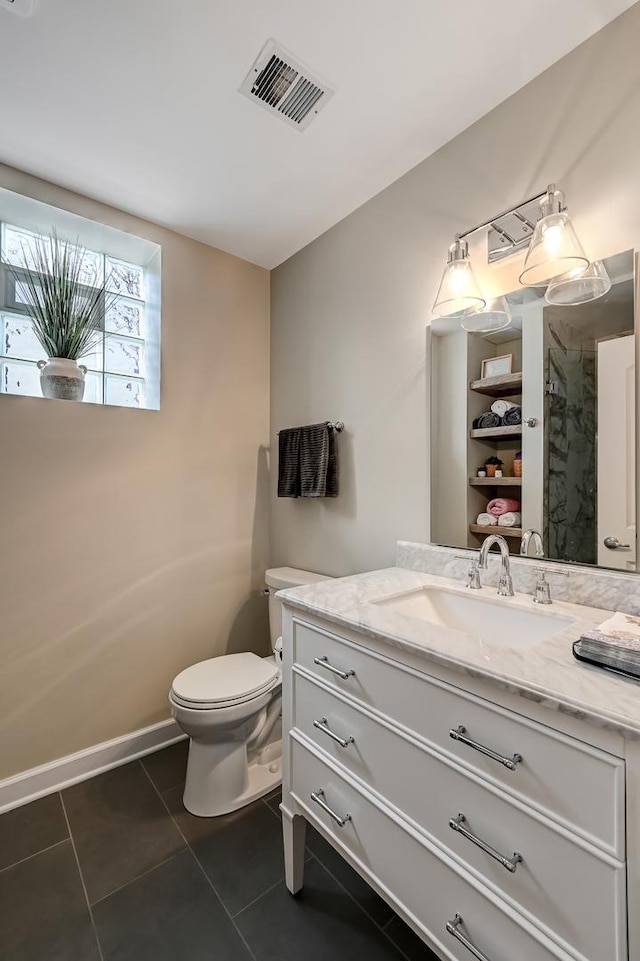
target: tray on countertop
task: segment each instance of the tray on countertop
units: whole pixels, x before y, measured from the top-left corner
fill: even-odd
[[[589,655],[582,653],[582,641],[579,639],[574,642],[572,647],[574,657],[578,660],[600,668],[609,672],[638,681],[640,681],[640,663],[634,666],[628,663],[623,667],[619,659],[611,654],[607,655],[603,650],[601,660],[596,658],[591,653]]]

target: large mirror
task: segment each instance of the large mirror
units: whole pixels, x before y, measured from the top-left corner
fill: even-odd
[[[512,554],[521,552],[523,531],[534,530],[540,534],[544,558],[636,572],[636,469],[635,286],[633,250],[604,261],[613,286],[602,298],[577,306],[552,306],[545,301],[544,290],[522,288],[507,296],[512,319],[509,327],[489,333],[469,333],[461,327],[460,316],[433,320],[430,330],[431,405],[431,538],[434,543],[477,550],[490,532],[506,535]],[[536,555],[537,538],[532,537],[527,552]]]

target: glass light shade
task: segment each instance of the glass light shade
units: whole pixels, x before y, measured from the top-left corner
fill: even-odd
[[[488,301],[483,308],[466,310],[462,316],[461,323],[462,328],[470,332],[479,333],[486,333],[499,330],[510,326],[512,318],[509,306],[504,297],[498,297]]]
[[[474,275],[468,252],[468,247],[465,241],[457,240],[449,249],[448,262],[445,267],[433,308],[435,314],[442,317],[460,313],[468,309],[483,307],[485,302]]]
[[[550,213],[537,222],[525,261],[524,267],[519,279],[524,286],[545,286],[556,278],[569,272],[585,270],[589,266],[589,261],[578,239],[568,214],[564,211]]]
[[[571,271],[552,281],[545,294],[545,299],[549,304],[570,306],[586,303],[597,299],[605,295],[611,289],[611,280],[602,261],[595,261],[585,270]]]

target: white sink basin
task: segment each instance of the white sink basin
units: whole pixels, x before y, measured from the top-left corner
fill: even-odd
[[[375,601],[378,606],[390,609],[400,614],[470,634],[481,640],[513,649],[526,649],[550,638],[567,627],[572,622],[571,618],[535,608],[531,610],[515,604],[511,599],[488,593],[489,589],[478,592],[461,593],[444,588],[427,586],[406,593]]]

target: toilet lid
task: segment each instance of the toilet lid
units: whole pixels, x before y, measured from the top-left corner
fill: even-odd
[[[252,653],[240,653],[213,658],[194,664],[177,675],[173,682],[172,689],[175,695],[182,700],[197,704],[213,704],[246,698],[257,695],[270,687],[278,676],[279,672],[272,659],[262,658]]]

